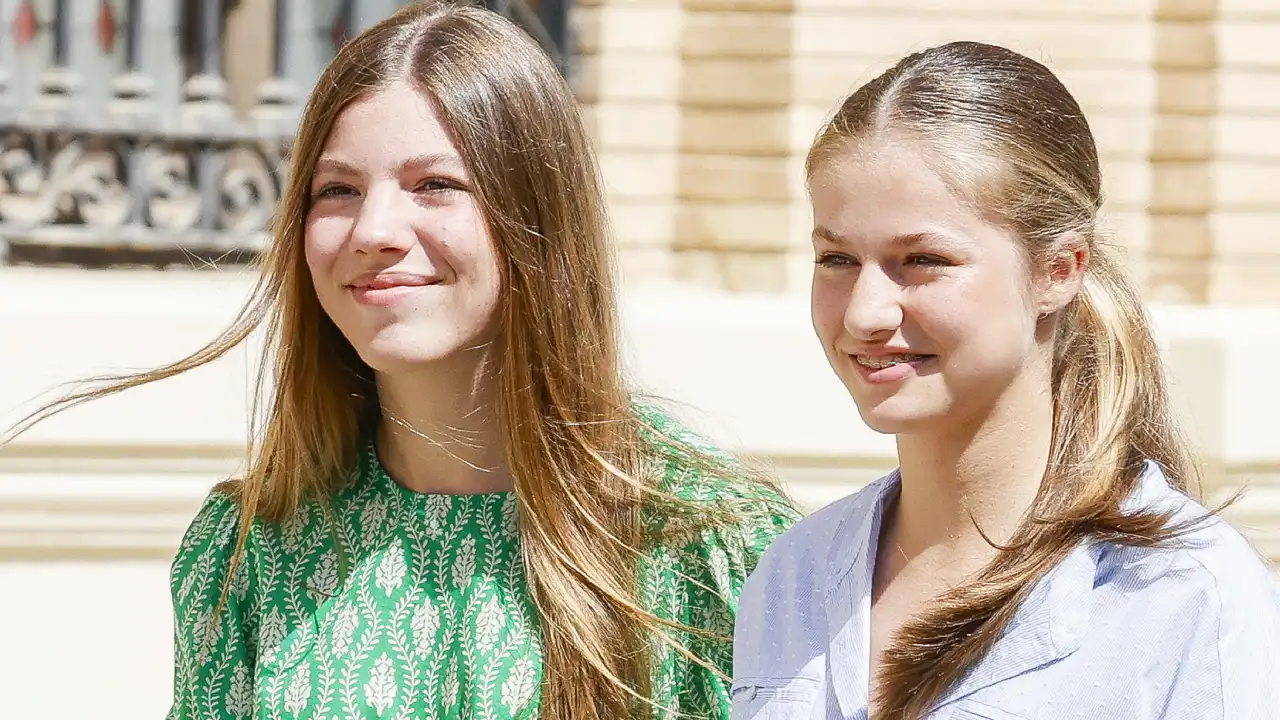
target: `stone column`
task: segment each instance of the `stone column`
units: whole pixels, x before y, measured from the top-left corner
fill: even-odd
[[[794,239],[792,210],[796,193],[790,178],[792,168],[793,60],[793,0],[683,0],[686,17],[681,46],[681,110],[679,201],[676,229],[676,276],[681,280],[732,291],[776,292],[787,289],[785,257]]]
[[[238,116],[245,117],[257,106],[259,89],[272,76],[274,43],[273,36],[275,25],[273,0],[240,0],[227,15],[225,36],[223,43],[227,51],[224,55],[224,69],[228,92],[228,97]]]
[[[1155,42],[1156,105],[1150,156],[1151,190],[1148,259],[1147,295],[1152,300],[1197,304],[1207,302],[1211,291],[1214,244],[1210,220],[1214,191],[1213,186],[1217,97],[1217,46],[1215,34],[1216,0],[1162,0],[1157,6],[1153,26]]]
[[[593,133],[610,204],[624,282],[639,283],[669,279],[672,271],[672,248],[677,212],[677,180],[680,125],[679,88],[679,46],[683,15],[679,0],[579,0],[573,6],[572,21],[577,33],[577,56],[571,60],[571,79]]]
[[[1280,304],[1280,141],[1280,21],[1280,5],[1270,0],[1217,0],[1218,11],[1216,36],[1219,60],[1215,68],[1219,99],[1214,136],[1215,155],[1212,167],[1212,205],[1209,215],[1213,246],[1212,279],[1206,300],[1216,304]]]

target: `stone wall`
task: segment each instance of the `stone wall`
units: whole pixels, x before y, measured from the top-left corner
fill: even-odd
[[[1103,159],[1107,226],[1153,301],[1264,304],[1280,301],[1280,222],[1280,142],[1280,6],[1268,0],[1049,0],[1031,5],[1015,0],[644,0],[588,0],[575,11],[582,42],[580,93],[595,123],[629,277],[676,279],[724,289],[770,291],[802,289],[807,282],[807,215],[800,161],[814,134],[842,96],[907,52],[956,38],[1001,43],[1043,61],[1059,74],[1089,114]]]

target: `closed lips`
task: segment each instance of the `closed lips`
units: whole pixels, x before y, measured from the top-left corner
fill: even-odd
[[[366,290],[378,290],[402,287],[419,287],[439,283],[437,279],[426,276],[399,274],[393,275],[380,275],[369,278],[363,278],[352,283],[349,287]]]

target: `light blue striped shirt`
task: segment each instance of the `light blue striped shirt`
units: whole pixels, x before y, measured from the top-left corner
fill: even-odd
[[[1280,592],[1264,563],[1242,536],[1224,522],[1212,520],[1182,538],[1177,548],[1160,550],[1129,548],[1098,542],[1083,544],[1038,583],[998,642],[934,707],[930,720],[1075,720],[1113,719],[1259,720],[1280,717]],[[736,621],[732,720],[866,720],[868,712],[871,582],[883,507],[898,491],[899,477],[895,472],[805,518],[773,543],[743,588]],[[1170,486],[1156,464],[1149,462],[1128,507],[1173,507],[1179,520],[1204,511],[1202,507]]]

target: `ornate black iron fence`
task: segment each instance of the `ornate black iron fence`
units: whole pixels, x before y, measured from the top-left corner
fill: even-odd
[[[265,0],[274,19],[271,75],[256,90],[256,103],[246,117],[234,112],[223,73],[227,14],[234,6],[256,0],[0,0],[0,254],[15,262],[71,262],[81,264],[138,262],[161,265],[189,256],[249,258],[263,246],[285,172],[284,153],[302,102],[324,64],[345,40],[402,5],[401,0]],[[488,0],[482,4],[519,22],[567,70],[569,54],[568,0]]]

